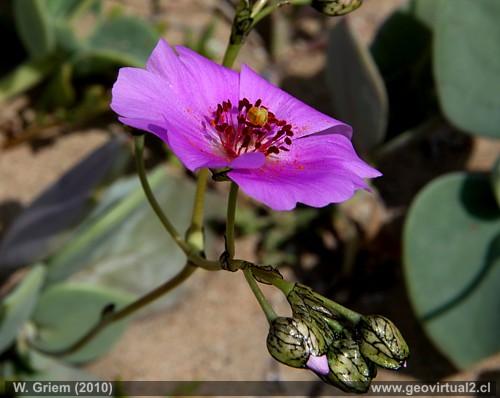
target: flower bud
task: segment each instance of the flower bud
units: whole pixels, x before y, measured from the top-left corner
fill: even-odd
[[[327,354],[330,372],[326,375],[318,375],[322,380],[327,383],[335,386],[346,392],[355,393],[364,393],[368,391],[372,379],[376,374],[376,367],[371,361],[366,361],[361,354],[358,344],[353,340],[349,338],[343,338],[334,342],[330,347]]]
[[[290,304],[292,310],[293,316],[306,322],[310,325],[314,325],[314,327],[320,331],[319,333],[326,342],[327,345],[336,338],[338,338],[338,333],[344,328],[338,320],[335,314],[327,308],[321,300],[321,296],[317,294],[309,287],[296,283],[291,292],[287,295],[287,299]]]
[[[378,365],[390,369],[396,370],[404,366],[409,355],[409,349],[398,328],[388,319],[382,316],[376,315],[371,315],[363,318],[359,325],[361,334],[360,346],[361,352],[364,356]]]
[[[363,0],[312,0],[311,6],[326,15],[331,16],[341,16],[346,14],[356,9],[361,6]]]
[[[311,355],[320,356],[326,351],[324,341],[320,333],[315,333],[314,326],[307,323],[300,319],[296,318],[278,317],[272,322],[267,338],[267,347],[270,354],[278,361],[292,367],[299,368],[307,367],[308,360]]]

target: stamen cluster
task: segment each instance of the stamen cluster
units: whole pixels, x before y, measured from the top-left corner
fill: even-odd
[[[212,123],[218,134],[222,146],[228,155],[232,157],[236,157],[248,152],[261,152],[268,156],[277,155],[282,151],[289,152],[289,147],[292,143],[292,138],[294,134],[292,130],[292,125],[283,120],[279,119],[263,105],[260,98],[253,105],[247,98],[243,98],[238,104],[237,108],[233,106],[230,100],[224,101],[217,106]]]

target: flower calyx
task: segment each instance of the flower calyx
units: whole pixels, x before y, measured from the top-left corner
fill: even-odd
[[[228,167],[223,167],[225,168],[213,169],[209,169],[212,173],[212,180],[218,182],[227,182],[232,180],[227,176],[227,173],[231,171],[232,169]]]
[[[323,381],[340,389],[346,392],[355,393],[364,393],[368,391],[372,380],[376,375],[377,371],[375,364],[365,358],[361,354],[358,343],[346,334],[346,337],[336,340],[330,345],[327,353],[327,357],[329,366],[329,371],[326,375],[318,374]]]
[[[313,360],[312,358],[322,358],[326,353],[326,344],[321,333],[321,330],[317,330],[315,326],[299,318],[278,317],[271,323],[267,339],[267,347],[270,354],[278,361],[292,367],[299,368],[313,367],[316,370],[328,374],[328,367],[321,364],[322,361]]]
[[[391,320],[379,315],[370,315],[363,318],[359,325],[359,329],[361,336],[360,345],[361,353],[373,362],[380,366],[389,369],[396,370],[406,366],[406,361],[409,356],[409,350],[408,346],[399,330]]]

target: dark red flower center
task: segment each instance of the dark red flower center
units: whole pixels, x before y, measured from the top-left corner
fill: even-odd
[[[217,109],[214,114],[214,118],[211,122],[218,134],[222,146],[228,155],[232,157],[236,157],[248,152],[262,152],[267,156],[276,155],[283,151],[289,151],[289,147],[292,143],[293,132],[291,124],[279,119],[266,107],[262,105],[262,101],[259,99],[253,104],[246,98],[239,101],[237,108],[233,106],[229,100],[217,105]]]

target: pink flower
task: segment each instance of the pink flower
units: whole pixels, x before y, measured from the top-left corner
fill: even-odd
[[[192,171],[206,167],[213,169],[229,167],[228,177],[238,185],[243,192],[276,210],[291,210],[299,202],[315,207],[322,207],[330,203],[343,201],[351,197],[357,189],[368,189],[365,179],[382,175],[358,157],[350,141],[352,130],[350,126],[317,111],[271,84],[244,64],[240,74],[221,66],[184,47],[176,47],[174,51],[164,40],[160,40],[148,61],[145,69],[121,68],[112,92],[113,96],[111,107],[120,117],[120,121],[130,126],[153,133],[164,140],[185,166]]]

